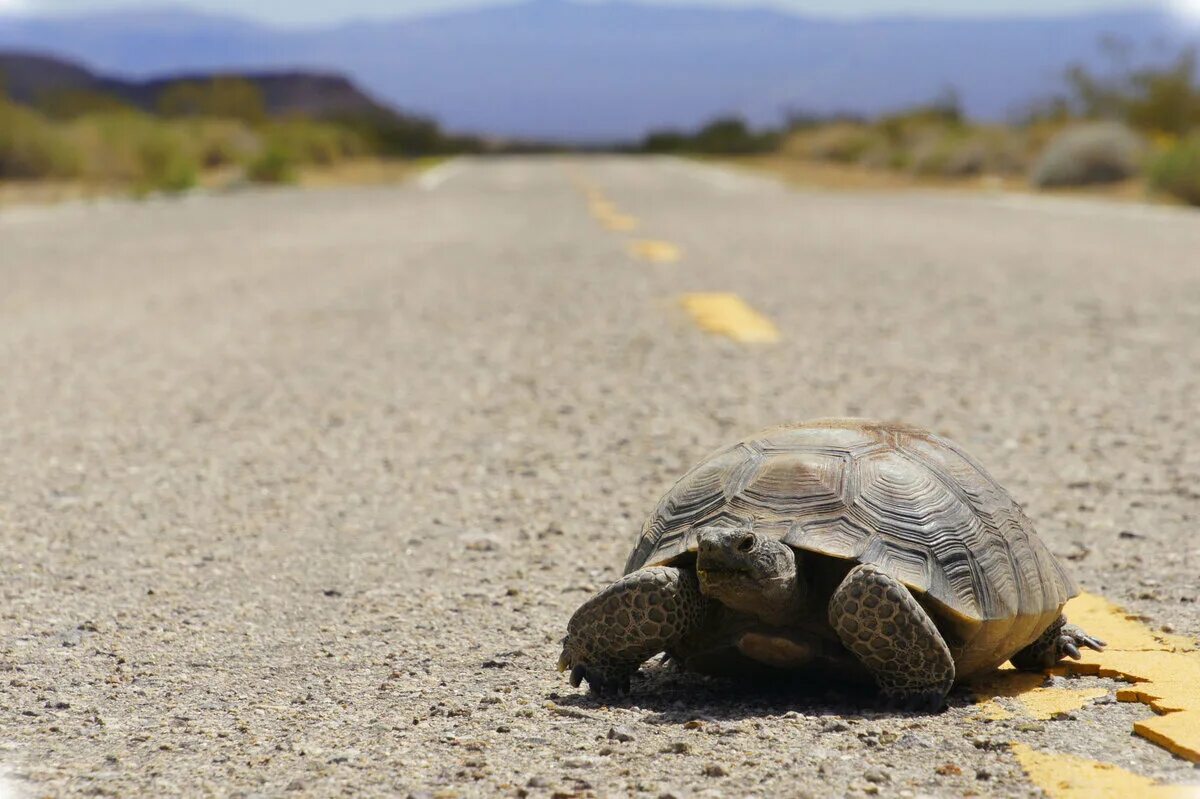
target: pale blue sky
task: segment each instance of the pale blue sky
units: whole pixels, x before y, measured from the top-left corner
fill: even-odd
[[[25,14],[54,13],[75,13],[115,8],[177,6],[248,17],[283,25],[325,24],[359,18],[404,16],[454,8],[483,5],[497,0],[0,0],[0,10]],[[990,15],[1065,13],[1105,9],[1161,7],[1173,3],[1200,4],[1200,0],[643,0],[647,1],[734,6],[769,6],[822,16],[918,14]]]

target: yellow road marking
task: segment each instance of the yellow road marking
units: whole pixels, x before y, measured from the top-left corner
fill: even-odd
[[[1025,771],[1052,799],[1128,799],[1132,797],[1147,797],[1151,799],[1195,799],[1200,796],[1200,787],[1165,785],[1109,764],[1069,755],[1037,751],[1024,744],[1012,744],[1011,749]]]
[[[1081,661],[1066,661],[1054,669],[1055,673],[1109,677],[1132,683],[1116,692],[1119,701],[1145,703],[1160,715],[1134,723],[1132,731],[1184,759],[1200,763],[1200,654],[1189,639],[1152,631],[1102,597],[1085,593],[1069,602],[1064,611],[1073,623],[1109,643],[1104,652],[1085,651]],[[1200,787],[1165,786],[1109,764],[1057,753],[1036,751],[1016,742],[1011,747],[1030,778],[1055,799],[1140,796],[1200,798]],[[1044,676],[1005,669],[972,686],[978,694],[989,697],[978,706],[979,716],[993,720],[1011,719],[1015,715],[1043,719],[1082,707],[1106,691],[1098,688],[1056,688],[1043,686]]]
[[[627,232],[636,229],[638,225],[638,220],[634,217],[624,214],[618,213],[614,213],[603,217],[599,220],[606,228],[615,232]]]
[[[1117,692],[1118,701],[1145,703],[1160,715],[1133,724],[1133,732],[1192,762],[1200,762],[1200,654],[1188,639],[1150,630],[1101,597],[1085,593],[1071,601],[1064,610],[1071,621],[1109,644],[1104,652],[1084,651],[1081,661],[1064,661],[1055,671],[1068,674],[1112,677],[1134,684]],[[998,701],[998,697],[1015,698],[1013,705],[1024,715],[1042,719],[1083,707],[1092,699],[1104,693],[1103,689],[1043,688],[1041,675],[1006,669],[975,686],[980,695],[991,697],[979,705],[980,716],[993,719],[1011,718],[1013,714]]]
[[[1001,720],[1010,719],[1017,715],[1039,719],[1049,719],[1060,713],[1065,713],[1082,708],[1096,698],[1106,695],[1108,690],[1101,688],[1065,688],[1043,687],[1044,675],[1040,673],[1021,672],[1007,666],[988,678],[971,684],[978,695],[992,697],[978,706],[979,715],[990,720]],[[1012,710],[999,702],[1000,697],[1011,699]]]
[[[707,331],[724,335],[742,343],[768,343],[778,341],[780,336],[776,327],[769,319],[755,310],[737,295],[732,293],[689,293],[679,300],[698,326]]]
[[[630,243],[630,253],[640,259],[656,263],[671,263],[679,260],[682,255],[681,250],[675,245],[669,242],[658,240],[650,240],[636,240]]]
[[[1085,651],[1082,661],[1067,661],[1066,666],[1071,673],[1123,679],[1135,684],[1117,691],[1117,700],[1147,704],[1160,715],[1134,724],[1134,732],[1192,762],[1200,762],[1200,654],[1190,640],[1182,637],[1153,632],[1101,597],[1085,594],[1069,602],[1066,612],[1071,621],[1110,644],[1103,653]]]

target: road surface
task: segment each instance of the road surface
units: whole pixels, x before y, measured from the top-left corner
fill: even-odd
[[[1200,604],[1200,214],[1130,205],[968,193],[822,193],[791,190],[763,177],[675,160],[597,159],[455,160],[403,186],[243,193],[146,202],[7,209],[0,214],[0,765],[17,795],[812,796],[1025,796],[1118,778],[1179,785],[1200,782],[1200,769],[1132,729],[1157,715],[1145,703],[1113,701],[1126,682],[1087,676],[956,692],[942,716],[883,713],[839,686],[729,686],[648,666],[627,701],[598,702],[571,688],[554,667],[568,615],[592,590],[616,577],[646,513],[682,471],[715,447],[776,422],[842,414],[904,419],[957,439],[1009,487],[1087,592],[1123,606],[1152,645],[1174,650],[1165,680],[1197,666]],[[703,322],[680,298],[716,294],[735,304]],[[1183,733],[1200,731],[1195,707],[1184,718]]]

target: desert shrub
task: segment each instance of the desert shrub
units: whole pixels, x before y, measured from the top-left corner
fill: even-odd
[[[297,160],[292,153],[277,142],[268,142],[261,152],[246,165],[246,178],[252,181],[263,183],[286,183],[295,182],[297,175]]]
[[[74,176],[79,170],[79,155],[69,141],[61,135],[52,123],[40,114],[0,98],[0,179],[21,179],[62,178]]]
[[[962,128],[956,127],[944,131],[938,136],[914,143],[911,148],[910,168],[915,174],[951,178],[969,177],[984,174],[1012,174],[1025,171],[1028,167],[1024,137],[1020,131],[1000,128]]]
[[[347,158],[367,155],[371,149],[361,135],[347,128],[337,124],[296,119],[275,124],[267,130],[267,148],[285,152],[296,164],[330,165]]]
[[[680,131],[663,129],[652,131],[646,135],[642,142],[641,149],[649,153],[678,153],[687,151],[689,140],[688,135]]]
[[[386,157],[408,157],[479,151],[483,149],[482,142],[471,137],[447,135],[434,121],[421,117],[395,114],[390,112],[376,110],[363,112],[340,114],[324,117],[324,121],[334,124],[357,135],[371,152]]]
[[[1059,102],[1087,118],[1122,119],[1137,130],[1181,136],[1200,125],[1200,84],[1196,82],[1198,55],[1195,47],[1184,50],[1168,63],[1131,69],[1117,56],[1116,68],[1108,76],[1096,76],[1080,65],[1069,69],[1066,76],[1071,97]]]
[[[1140,168],[1144,150],[1144,141],[1127,126],[1117,123],[1107,122],[1087,124],[1065,130],[1052,140],[1038,159],[1031,175],[1031,182],[1038,187],[1080,186],[1121,181],[1136,175]]]
[[[36,106],[38,110],[55,120],[68,120],[91,114],[135,111],[134,107],[116,96],[102,92],[84,89],[63,89],[45,93],[37,99]]]
[[[177,122],[177,129],[186,137],[194,151],[195,157],[202,168],[211,169],[248,162],[261,147],[260,137],[249,127],[240,121],[229,119],[197,119]]]
[[[89,115],[74,121],[67,128],[69,136],[80,151],[84,176],[93,180],[128,184],[140,193],[152,191],[181,191],[195,184],[199,168],[199,161],[187,137],[168,123],[138,112],[120,112],[116,113]]]
[[[146,130],[143,136],[136,144],[136,155],[139,173],[134,185],[138,192],[158,191],[175,192],[187,190],[196,184],[198,173],[198,162],[187,146],[187,142],[175,131],[164,126],[155,126]]]
[[[1155,158],[1150,165],[1149,173],[1150,183],[1153,188],[1171,195],[1192,205],[1200,206],[1200,131],[1176,143]]]
[[[653,133],[642,141],[641,150],[651,152],[686,152],[719,155],[744,155],[768,152],[777,148],[780,142],[779,135],[772,131],[761,132],[752,130],[745,121],[737,117],[721,117],[711,121],[693,133],[682,133],[674,131],[661,131]]]
[[[873,148],[879,147],[882,142],[879,133],[866,125],[853,123],[835,123],[828,126],[816,128],[793,135],[786,144],[786,150],[811,159],[841,163],[857,163]]]

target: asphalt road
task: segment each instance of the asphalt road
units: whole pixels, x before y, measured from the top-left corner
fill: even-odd
[[[23,796],[311,795],[552,796],[1033,795],[1046,786],[1027,775],[1008,743],[1093,759],[1165,783],[1200,782],[1194,765],[1129,732],[1151,709],[1110,699],[1121,683],[1096,677],[1066,680],[1105,695],[1058,719],[986,719],[967,689],[939,717],[884,713],[838,686],[734,686],[647,667],[628,700],[606,704],[572,689],[554,667],[568,615],[591,591],[617,575],[645,515],[678,475],[713,448],[776,422],[842,414],[904,419],[957,439],[1012,491],[1085,589],[1137,613],[1148,630],[1200,638],[1200,214],[1085,201],[948,193],[807,193],[742,173],[674,161],[598,158],[452,162],[402,187],[267,192],[0,211],[0,755],[9,789]],[[699,330],[677,302],[682,293],[732,291],[776,326],[777,344],[744,344]],[[637,229],[609,230],[589,210],[589,193],[620,207]],[[677,257],[646,261],[629,250],[638,238],[671,244]]]

